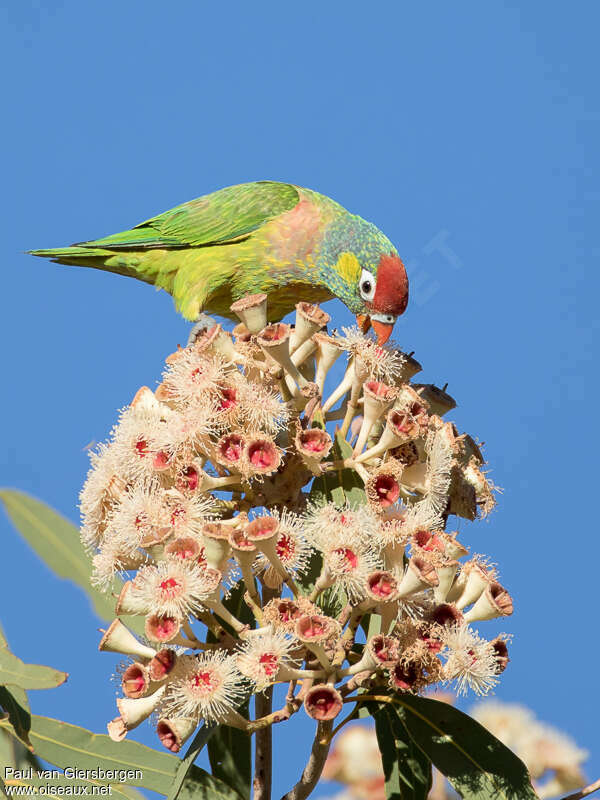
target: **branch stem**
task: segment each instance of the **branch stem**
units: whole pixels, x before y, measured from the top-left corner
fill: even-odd
[[[321,775],[329,750],[332,738],[333,720],[318,723],[315,738],[312,746],[311,755],[300,779],[292,789],[282,797],[282,800],[305,800],[316,786]]]
[[[586,797],[587,797],[600,788],[600,779],[582,789],[574,793],[562,798],[562,800],[581,800]]]

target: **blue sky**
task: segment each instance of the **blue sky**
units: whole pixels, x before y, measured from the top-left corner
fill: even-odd
[[[423,379],[449,385],[460,406],[452,415],[459,427],[485,440],[493,481],[506,489],[490,521],[460,527],[463,540],[499,564],[503,582],[516,597],[516,613],[502,628],[515,634],[510,663],[497,697],[526,704],[593,752],[588,765],[590,778],[600,775],[596,720],[598,644],[594,568],[599,555],[595,510],[598,440],[593,399],[598,389],[598,148],[600,113],[596,32],[600,18],[597,3],[431,2],[418,4],[337,2],[273,3],[45,2],[7,0],[2,7],[3,155],[2,313],[3,371],[0,483],[29,491],[76,521],[77,495],[87,468],[86,444],[105,438],[116,413],[142,384],[155,385],[164,356],[187,337],[188,325],[175,314],[169,297],[135,281],[98,272],[61,267],[22,255],[27,248],[57,246],[121,230],[169,207],[226,185],[267,177],[315,188],[377,224],[395,243],[410,270],[413,297],[395,337],[424,364]],[[33,697],[33,710],[101,731],[113,713],[114,685],[107,679],[112,665],[96,653],[98,621],[74,587],[54,579],[2,518],[1,618],[14,650],[25,660],[48,663],[72,673],[68,685]],[[300,769],[298,736],[309,733],[310,723],[299,717],[279,728],[275,793],[283,790]]]

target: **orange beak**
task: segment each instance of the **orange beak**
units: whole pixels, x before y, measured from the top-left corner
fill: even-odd
[[[377,336],[377,341],[380,346],[386,343],[389,339],[392,333],[394,325],[393,323],[386,323],[373,319],[372,324],[374,330]]]
[[[362,333],[365,334],[368,332],[371,326],[371,319],[369,315],[363,314],[357,314],[356,317],[357,324]]]

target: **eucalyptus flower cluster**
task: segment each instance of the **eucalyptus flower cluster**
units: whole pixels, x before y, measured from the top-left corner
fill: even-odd
[[[107,726],[116,741],[150,717],[164,746],[176,753],[201,722],[231,725],[251,733],[289,718],[301,708],[321,723],[335,719],[345,703],[360,702],[359,689],[417,693],[432,685],[450,683],[459,691],[489,692],[508,663],[507,635],[484,639],[472,624],[512,614],[514,603],[486,558],[472,555],[451,529],[453,516],[473,520],[494,508],[494,488],[485,474],[483,454],[474,439],[443,418],[456,404],[442,388],[412,381],[421,368],[415,359],[392,346],[383,347],[357,329],[327,332],[329,317],[319,306],[298,302],[295,325],[267,322],[267,296],[254,294],[231,306],[241,321],[231,334],[217,324],[168,356],[162,380],[154,391],[143,386],[121,414],[107,441],[93,453],[91,469],[81,495],[82,539],[92,558],[94,585],[115,594],[115,620],[103,635],[99,649],[122,654],[118,714]],[[261,718],[248,720],[246,700],[278,683],[289,684],[284,707]]]

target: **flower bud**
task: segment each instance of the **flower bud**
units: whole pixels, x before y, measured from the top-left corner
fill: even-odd
[[[139,615],[146,614],[148,610],[146,604],[132,594],[133,583],[131,580],[124,583],[119,595],[115,608],[116,615]]]
[[[290,357],[290,326],[284,323],[277,323],[263,328],[257,338],[257,342],[265,354],[274,360],[297,385],[299,389],[304,387],[309,383],[300,372]]]
[[[395,601],[398,597],[398,583],[392,572],[379,570],[369,574],[366,583],[366,592],[369,598],[378,603],[386,603]]]
[[[435,414],[442,417],[457,406],[456,401],[442,389],[433,384],[411,384],[416,393],[427,403],[431,414]]]
[[[458,561],[450,560],[440,566],[436,566],[435,570],[438,580],[438,585],[434,587],[433,592],[434,600],[439,603],[443,603],[447,596],[454,581],[459,565]]]
[[[502,616],[510,616],[513,612],[513,602],[511,597],[507,591],[496,581],[492,581],[472,607],[464,616],[465,622],[469,623],[477,621],[487,620]]]
[[[326,431],[318,428],[312,428],[305,430],[299,428],[295,438],[295,444],[297,450],[301,456],[304,463],[311,469],[317,469],[320,462],[329,455],[333,444],[332,439]]]
[[[144,695],[147,691],[150,684],[149,674],[146,666],[138,662],[134,662],[127,667],[122,675],[121,683],[123,694],[129,698],[138,698]]]
[[[398,502],[401,496],[401,485],[400,480],[403,469],[402,464],[395,460],[391,459],[387,461],[370,476],[365,485],[365,489],[370,507],[377,513],[380,514]]]
[[[184,717],[177,717],[172,719],[164,718],[159,719],[157,726],[157,734],[161,743],[165,748],[174,753],[178,753],[183,745],[196,729],[198,724],[196,720]]]
[[[319,391],[319,395],[323,393],[324,384],[328,373],[332,366],[344,351],[338,340],[324,333],[318,333],[313,336],[313,340],[317,346],[315,383],[317,384]]]
[[[475,562],[469,562],[463,569],[467,577],[462,594],[455,600],[456,607],[461,610],[475,602],[483,593],[492,579],[489,573],[481,567]]]
[[[147,665],[148,672],[150,679],[154,682],[158,682],[164,680],[174,669],[177,658],[176,652],[172,648],[166,647],[160,650],[150,661]]]
[[[374,381],[369,381],[364,384],[363,391],[364,398],[363,411],[363,422],[354,451],[355,456],[359,455],[362,451],[366,443],[370,433],[374,425],[390,408],[396,396],[396,390],[382,382]]]
[[[397,410],[393,409],[387,413],[385,428],[378,443],[354,459],[355,463],[361,463],[375,457],[382,455],[388,449],[397,447],[410,438],[409,433],[411,426],[408,421],[407,415]]]
[[[251,334],[258,334],[267,324],[267,294],[256,294],[246,296],[236,301],[230,306],[230,310],[235,313]]]
[[[115,619],[103,636],[98,647],[99,651],[115,652],[144,659],[151,659],[156,655],[156,651],[152,648],[141,643],[119,619]]]
[[[325,684],[320,684],[311,688],[307,693],[304,702],[304,707],[307,714],[312,718],[320,722],[332,720],[340,713],[343,707],[343,701],[341,695],[333,686]]]
[[[318,306],[305,302],[299,302],[296,306],[296,313],[295,326],[291,341],[291,352],[296,351],[302,344],[327,325],[331,317]]]
[[[228,362],[235,361],[238,355],[236,352],[231,334],[223,329],[221,324],[215,324],[210,328],[203,330],[196,339],[193,346],[201,351],[211,351],[218,354]]]
[[[433,565],[421,558],[413,556],[409,561],[406,571],[399,587],[399,598],[408,596],[438,585],[438,580],[435,569]]]
[[[235,433],[223,435],[217,442],[215,455],[218,462],[230,469],[241,471],[244,463],[243,459],[246,443],[243,437]]]
[[[136,727],[151,715],[160,702],[165,691],[166,686],[161,686],[158,690],[149,696],[137,699],[121,698],[117,699],[117,705],[120,717],[126,730],[128,731]]]
[[[269,475],[276,471],[279,467],[281,463],[281,453],[275,444],[272,438],[262,435],[258,435],[249,438],[244,449],[243,456],[249,470],[254,474]]]
[[[152,641],[163,643],[173,640],[177,635],[181,626],[180,621],[174,617],[168,616],[161,616],[154,614],[147,617],[145,623],[145,633],[148,639]]]
[[[185,559],[193,559],[197,560],[200,555],[200,545],[197,540],[191,537],[177,537],[169,542],[165,547],[164,550],[165,555],[170,555]]]
[[[206,523],[202,530],[202,535],[204,543],[204,555],[207,565],[213,569],[223,571],[230,556],[231,550],[229,539],[229,531],[227,527],[219,523]]]

